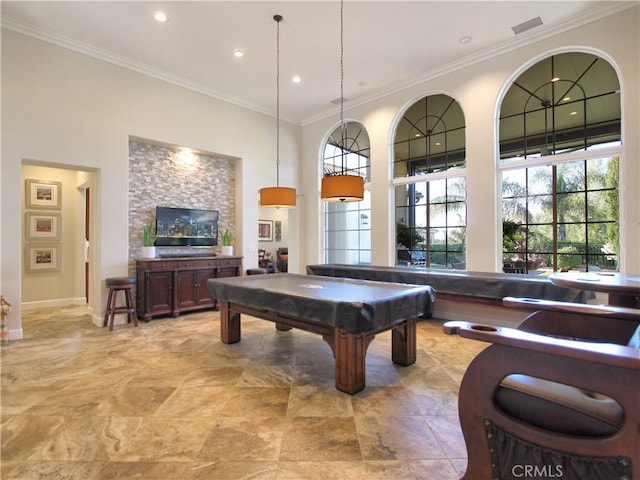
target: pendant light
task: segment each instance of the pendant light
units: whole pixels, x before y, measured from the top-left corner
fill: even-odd
[[[341,0],[340,5],[340,104],[341,148],[341,169],[339,173],[323,176],[321,186],[321,200],[331,202],[345,202],[362,201],[364,198],[364,178],[359,175],[350,175],[346,173],[345,156],[347,134],[344,119],[344,1]]]
[[[276,84],[276,115],[277,119],[276,136],[276,187],[265,187],[260,190],[260,206],[280,208],[292,208],[296,206],[296,189],[288,187],[280,187],[279,182],[280,150],[279,146],[280,126],[280,65],[280,23],[284,18],[280,15],[274,15],[273,18],[277,25],[277,56],[276,63],[277,67]]]

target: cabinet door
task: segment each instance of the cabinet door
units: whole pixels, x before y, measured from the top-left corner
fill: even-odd
[[[197,305],[197,276],[198,272],[195,270],[190,271],[179,271],[177,274],[177,309],[187,309]]]
[[[149,287],[147,291],[147,311],[152,314],[163,314],[170,313],[173,308],[173,272],[153,272],[149,274]]]
[[[208,278],[215,278],[215,270],[205,270],[203,271],[197,271],[197,299],[199,305],[204,305],[213,304],[213,300],[210,296],[207,285]]]

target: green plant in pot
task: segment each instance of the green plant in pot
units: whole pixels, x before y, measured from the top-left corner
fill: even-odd
[[[147,223],[143,228],[142,241],[143,245],[142,250],[142,258],[155,258],[156,254],[156,250],[155,243],[157,235],[153,233],[153,228],[151,223]]]
[[[222,245],[221,251],[222,255],[233,255],[233,248],[232,244],[233,240],[233,236],[232,232],[227,229],[220,234]]]
[[[416,248],[417,245],[425,241],[425,238],[416,231],[416,230],[409,227],[405,224],[398,221],[396,224],[396,242],[398,246],[402,246],[408,249]]]

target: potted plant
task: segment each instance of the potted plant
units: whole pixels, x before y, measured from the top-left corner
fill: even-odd
[[[227,229],[220,234],[222,244],[221,251],[221,255],[233,256],[233,248],[232,244],[233,238],[233,234]]]
[[[156,249],[155,245],[156,236],[153,232],[151,223],[149,223],[144,226],[142,240],[143,244],[142,251],[142,258],[155,258],[156,254]]]

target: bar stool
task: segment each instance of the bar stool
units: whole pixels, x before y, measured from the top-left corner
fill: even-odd
[[[103,325],[105,328],[109,323],[109,331],[113,330],[114,322],[114,318],[116,314],[126,313],[128,317],[128,323],[133,323],[136,328],[138,324],[135,305],[132,293],[132,289],[136,282],[136,278],[122,277],[112,277],[105,280],[106,286],[109,290]],[[117,295],[118,291],[124,291],[125,302],[125,306],[117,306]]]

